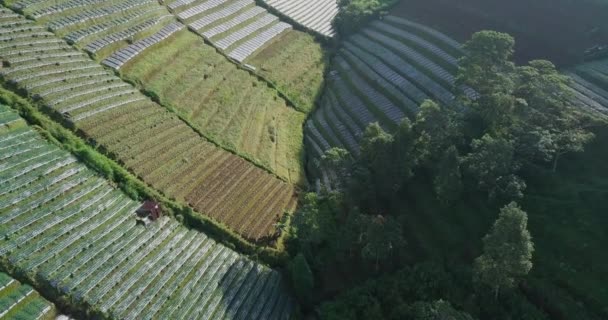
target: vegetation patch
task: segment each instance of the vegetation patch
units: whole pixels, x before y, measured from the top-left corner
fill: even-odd
[[[243,70],[239,69],[192,33],[184,31],[175,36],[167,45],[152,49],[123,68],[122,74],[158,97],[160,103],[169,106],[211,140],[229,150],[233,150],[260,164],[291,183],[305,185],[302,169],[303,149],[302,145],[303,135],[301,127],[306,115],[287,106],[284,100],[279,97],[275,91]]]
[[[324,85],[324,74],[329,62],[328,49],[318,42],[311,36],[301,32],[294,31],[288,33],[246,62],[257,68],[257,72],[270,81],[276,84],[279,89],[294,102],[296,109],[307,114],[313,110]]]

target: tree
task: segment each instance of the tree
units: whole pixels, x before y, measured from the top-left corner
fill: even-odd
[[[483,254],[474,261],[474,279],[475,281],[489,286],[493,291],[496,300],[501,289],[506,288],[513,288],[521,278],[528,274],[532,267],[532,256],[534,248],[530,233],[527,229],[527,214],[514,202],[512,202],[501,209],[500,213],[491,230],[483,239]]]
[[[408,118],[404,118],[394,134],[393,143],[391,150],[392,159],[391,160],[391,165],[393,168],[391,174],[394,181],[393,191],[397,191],[407,179],[413,176],[413,169],[418,163],[418,157],[415,148],[415,133],[413,130],[413,126]]]
[[[460,167],[460,161],[457,149],[453,146],[450,146],[443,154],[433,181],[433,184],[436,196],[442,203],[446,204],[458,199],[462,191],[462,185]]]
[[[367,228],[363,236],[363,241],[364,245],[362,249],[361,254],[364,259],[374,261],[376,271],[378,271],[380,262],[386,259],[395,250],[405,245],[405,241],[403,237],[402,228],[398,221],[391,217],[375,216],[366,216]]]
[[[333,183],[337,189],[341,189],[349,182],[352,169],[353,161],[348,151],[344,149],[335,147],[325,151],[320,160],[319,164],[321,168],[331,171],[335,177]]]
[[[314,286],[314,278],[311,270],[306,259],[302,253],[298,253],[289,264],[289,272],[292,285],[297,296],[300,302],[304,305],[308,305],[312,303],[312,297]]]
[[[437,164],[447,148],[454,145],[461,145],[462,141],[462,129],[455,113],[448,109],[440,107],[436,102],[429,100],[425,100],[421,105],[412,128],[413,133],[415,140],[415,155],[417,162],[424,166],[433,167]]]
[[[516,186],[525,187],[525,184],[519,183],[512,183],[510,181],[520,179],[515,175],[521,164],[515,159],[514,148],[511,142],[502,138],[494,138],[488,134],[479,139],[473,140],[471,144],[472,151],[463,158],[462,163],[464,169],[471,179],[477,182],[478,187],[482,190],[487,192],[491,199],[498,193],[497,187],[499,184],[504,186],[508,184],[511,188]],[[523,190],[513,190],[509,189],[514,196],[522,194]]]
[[[571,105],[573,92],[568,87],[568,78],[560,74],[551,62],[543,60],[533,60],[526,66],[517,68],[517,87],[515,93],[519,99],[525,101],[524,107],[518,112],[518,125],[511,130],[519,140],[518,151],[524,157],[530,160],[537,160],[551,162],[553,171],[557,169],[558,160],[562,155],[572,152],[582,152],[585,145],[593,139],[594,135],[586,129],[591,119],[588,115],[580,113],[577,107]]]
[[[292,228],[293,228],[292,232],[299,243],[301,247],[308,249],[308,247],[321,244],[326,238],[331,236],[334,226],[334,216],[330,210],[324,210],[325,208],[322,204],[322,202],[331,200],[319,199],[319,196],[315,193],[309,193],[304,196],[303,205],[293,217]]]
[[[378,123],[372,123],[366,128],[361,139],[360,146],[361,152],[354,172],[355,177],[349,193],[352,197],[353,203],[364,211],[373,214],[383,214],[386,209],[391,197],[395,191],[399,189],[400,178],[396,177],[397,173],[397,167],[401,164],[395,163],[393,151],[394,141],[393,136],[385,132]]]
[[[354,207],[349,210],[340,222],[336,235],[332,240],[330,244],[332,253],[333,253],[335,258],[345,260],[349,260],[353,258],[358,258],[358,249],[361,247],[363,238],[367,225],[367,220],[365,215],[361,214],[358,208]]]
[[[337,0],[340,9],[334,21],[334,26],[342,35],[346,35],[352,33],[365,24],[365,23],[397,1],[398,0]]]
[[[449,302],[441,300],[439,300],[432,302],[422,302],[422,301],[413,303],[408,309],[408,318],[415,320],[474,320],[471,316],[465,312],[459,311],[453,308]]]
[[[463,56],[459,62],[459,69],[456,79],[456,84],[461,87],[468,87],[474,89],[478,96],[474,99],[466,95],[460,97],[476,116],[481,118],[485,127],[496,132],[503,125],[509,122],[517,101],[512,94],[515,87],[512,75],[515,69],[514,63],[510,60],[514,52],[514,39],[510,35],[494,31],[481,31],[474,34],[470,40],[463,47],[467,54]]]

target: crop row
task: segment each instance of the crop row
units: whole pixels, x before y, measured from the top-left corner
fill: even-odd
[[[89,52],[96,53],[106,48],[110,49],[100,53],[102,58],[128,44],[127,40],[140,39],[148,34],[169,17],[174,20],[172,15],[156,1],[150,0],[115,0],[109,1],[87,0],[70,0],[57,3],[56,1],[38,2],[23,8],[24,12],[32,17],[45,23],[50,29],[64,37],[69,43],[74,43]],[[21,8],[21,3],[16,3],[13,8]]]
[[[164,217],[146,227],[135,223],[135,210],[140,206],[81,164],[58,165],[46,175],[41,175],[42,165],[17,177],[2,174],[22,167],[21,162],[29,164],[46,162],[61,163],[65,157],[73,158],[66,152],[39,137],[18,147],[31,150],[25,160],[17,155],[0,160],[0,185],[9,189],[0,199],[5,206],[0,212],[0,218],[3,222],[0,231],[0,257],[5,259],[17,269],[31,273],[55,288],[116,318],[137,319],[146,313],[145,318],[174,319],[189,318],[212,319],[227,316],[232,319],[250,314],[262,304],[262,310],[270,315],[267,319],[286,319],[290,317],[292,301],[283,285],[270,287],[264,286],[269,275],[280,280],[278,273],[239,255],[195,230],[188,230],[175,221]],[[10,129],[0,133],[0,143],[5,147],[17,146],[16,136],[25,134],[22,128]],[[7,286],[7,281],[0,277],[0,303]],[[9,301],[20,303],[19,297],[28,298],[29,292],[21,292]],[[284,297],[278,303],[268,304],[266,300],[268,296]],[[17,182],[24,176],[30,177],[28,184]],[[62,154],[52,161],[48,154]],[[32,129],[28,129],[28,135],[38,135]],[[176,309],[174,303],[184,306]],[[8,110],[3,107],[0,112]]]
[[[221,50],[226,52],[230,57],[241,63],[268,43],[280,38],[284,30],[291,29],[291,25],[284,23],[277,23],[279,18],[269,13],[264,9],[256,6],[252,1],[234,0],[210,0],[180,1],[167,4],[178,19],[186,24]]]
[[[3,272],[0,272],[0,318],[5,319],[25,320],[36,319],[50,319],[54,317],[55,313],[55,308],[51,303],[43,298],[29,285],[21,284]]]
[[[393,128],[404,118],[413,116],[417,111],[419,105],[426,99],[432,99],[449,106],[455,106],[453,89],[455,80],[453,73],[456,69],[457,56],[452,55],[457,49],[445,51],[444,47],[453,47],[453,42],[441,45],[447,37],[412,24],[405,25],[402,18],[391,18],[389,22],[377,21],[345,41],[334,63],[328,82],[328,87],[321,101],[321,106],[308,121],[305,130],[306,140],[314,157],[320,157],[324,151],[334,146],[345,148],[355,155],[358,150],[358,141],[365,127],[372,122],[378,122],[387,129]],[[461,88],[471,97],[475,98],[475,92],[468,88]]]
[[[31,43],[16,48],[11,40],[0,42],[0,55],[24,48],[29,49],[22,54],[12,54],[5,59],[10,63],[15,59],[21,59],[17,66],[5,68],[1,71],[4,78],[27,90],[43,104],[61,114],[104,148],[144,180],[170,196],[180,199],[194,200],[190,194],[195,194],[197,211],[214,215],[203,209],[215,206],[219,201],[229,206],[244,199],[254,198],[256,194],[266,194],[270,191],[267,187],[249,191],[242,182],[229,190],[227,181],[239,180],[241,172],[234,172],[226,163],[237,163],[241,166],[250,167],[248,175],[254,176],[268,186],[278,183],[278,179],[240,158],[219,149],[205,140],[177,117],[138,92],[134,87],[121,81],[85,56],[67,57],[49,57],[40,60],[34,59],[22,60],[26,57],[34,57],[52,46],[60,45],[62,54],[76,51],[63,46],[62,42],[50,33],[44,33],[45,40],[59,40],[42,43],[35,43],[39,38],[19,38],[18,42]],[[276,219],[287,208],[273,206],[277,203],[285,203],[283,198],[275,198],[262,205],[266,208],[275,208],[272,212],[259,210],[260,216],[248,215],[229,223],[219,220],[235,230],[250,219]],[[6,175],[16,177],[43,163],[29,164],[23,161],[17,168],[0,174],[0,178]],[[215,163],[208,161],[192,161],[191,157],[220,152],[225,162]],[[211,183],[230,192],[212,197],[206,196],[215,191],[204,186],[209,184],[207,176],[218,176]],[[0,21],[11,20],[24,20],[5,10],[0,16]],[[268,228],[250,233],[275,234],[275,229],[271,224]],[[282,190],[290,193],[294,190],[288,184],[282,184]],[[14,31],[26,35],[33,31]],[[52,153],[47,156],[50,161],[54,159]],[[40,49],[32,52],[33,47]],[[35,26],[31,21],[26,23]],[[198,200],[204,198],[204,203]]]

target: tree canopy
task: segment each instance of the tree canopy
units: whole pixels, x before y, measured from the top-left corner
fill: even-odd
[[[483,239],[483,254],[475,260],[474,267],[475,271],[474,275],[476,280],[492,288],[494,292],[495,297],[497,297],[501,288],[513,288],[532,268],[532,255],[534,251],[534,247],[531,236],[527,228],[527,214],[515,203],[513,202],[501,209],[500,213],[490,232]]]

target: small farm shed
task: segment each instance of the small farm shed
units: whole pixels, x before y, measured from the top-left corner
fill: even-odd
[[[162,210],[160,206],[157,202],[150,200],[146,200],[139,209],[136,210],[137,216],[137,220],[145,225],[146,225],[156,220],[162,216]]]

